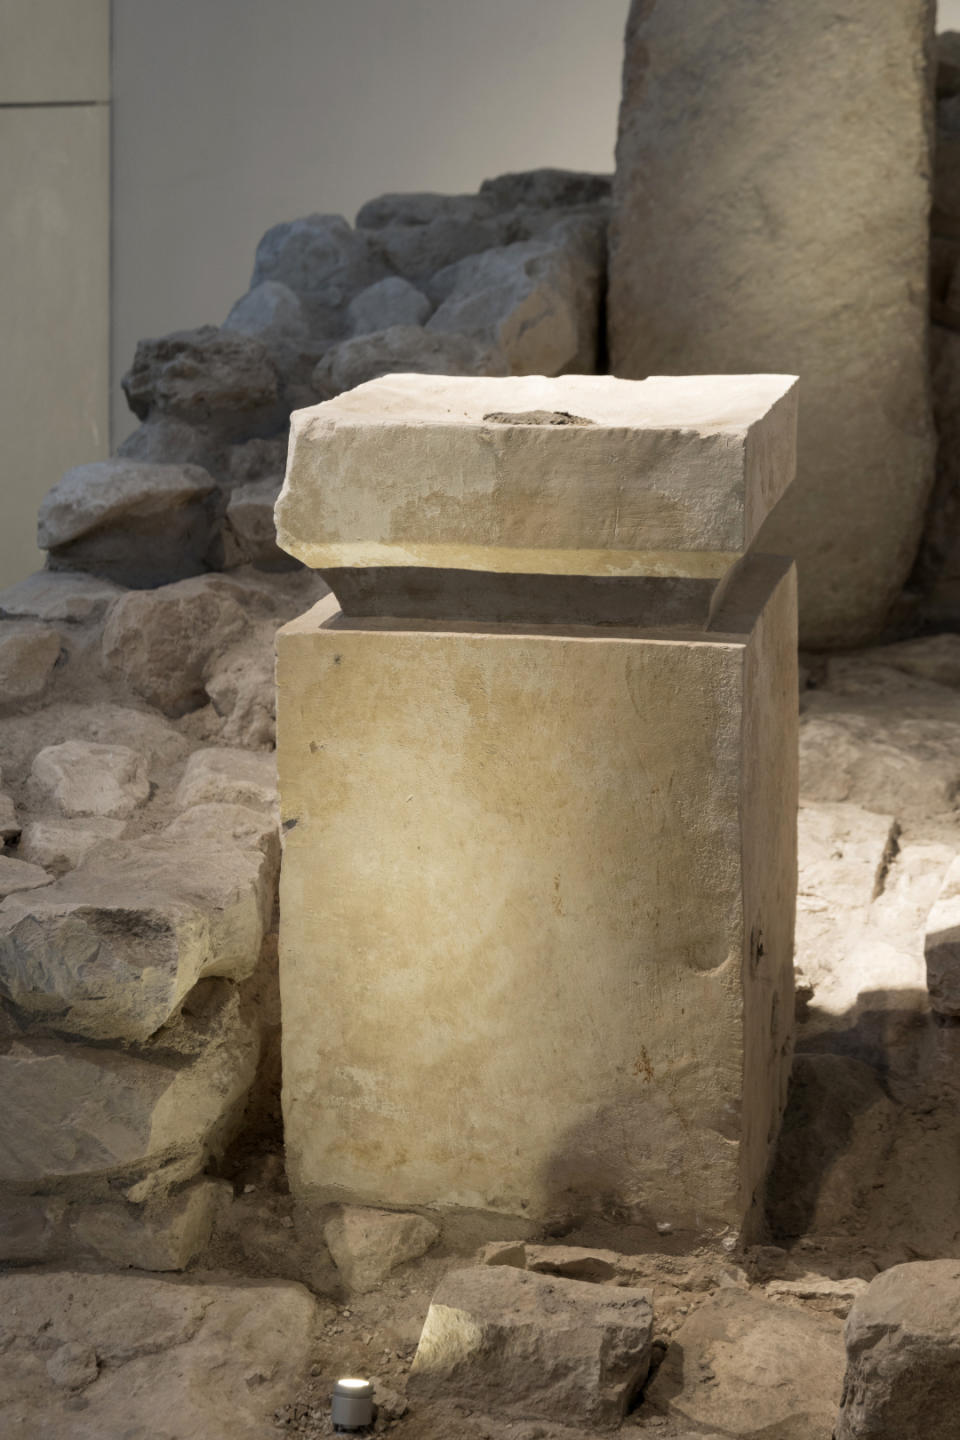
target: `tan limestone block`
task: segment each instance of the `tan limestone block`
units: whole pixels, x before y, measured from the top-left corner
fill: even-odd
[[[667,376],[632,382],[608,376],[474,378],[391,374],[293,416],[287,473],[276,511],[278,544],[313,568],[412,566],[538,574],[721,577],[744,551],[793,478],[797,406],[796,382],[788,375]]]

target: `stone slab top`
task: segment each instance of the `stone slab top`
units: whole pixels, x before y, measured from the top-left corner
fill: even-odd
[[[279,545],[313,568],[411,566],[537,574],[721,577],[748,548],[762,523],[794,478],[796,463],[797,383],[795,377],[778,375],[667,376],[634,381],[608,376],[464,377],[391,374],[292,415],[286,479],[275,510]]]

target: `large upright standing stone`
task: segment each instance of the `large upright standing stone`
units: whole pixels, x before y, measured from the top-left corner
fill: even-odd
[[[336,593],[279,634],[278,754],[285,839],[280,928],[286,1146],[291,1182],[300,1203],[464,1207],[540,1222],[593,1214],[714,1240],[749,1230],[784,1100],[791,1045],[797,765],[795,589],[791,562],[753,553],[750,542],[793,476],[797,393],[790,376],[736,376],[632,382],[606,377],[480,379],[393,375],[294,415],[287,479],[277,508],[279,543],[325,573]]]
[[[927,381],[927,264],[932,102],[928,65],[933,35],[933,0],[659,0],[634,0],[628,23],[614,198],[608,323],[611,369],[618,375],[772,370],[799,374],[802,394],[798,481],[760,539],[764,548],[798,557],[802,640],[811,647],[856,644],[878,630],[912,566],[932,478],[933,451]]]

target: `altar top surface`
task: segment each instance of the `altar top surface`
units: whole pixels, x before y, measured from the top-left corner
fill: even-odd
[[[609,376],[462,377],[394,374],[369,382],[318,406],[293,413],[286,482],[277,507],[278,540],[285,549],[315,568],[404,566],[563,574],[721,577],[748,546],[795,474],[797,387],[795,377],[768,374],[654,377],[638,382]]]

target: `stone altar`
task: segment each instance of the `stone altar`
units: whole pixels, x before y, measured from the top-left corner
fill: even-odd
[[[488,1211],[538,1224],[598,1215],[681,1237],[735,1240],[750,1231],[785,1097],[791,1050],[797,763],[796,591],[792,562],[753,551],[755,533],[793,478],[797,408],[793,377],[480,379],[390,375],[294,416],[285,485],[277,507],[278,543],[325,574],[335,592],[278,637],[278,753],[284,836],[280,940],[286,1157],[293,1191],[308,1210],[334,1201]]]

